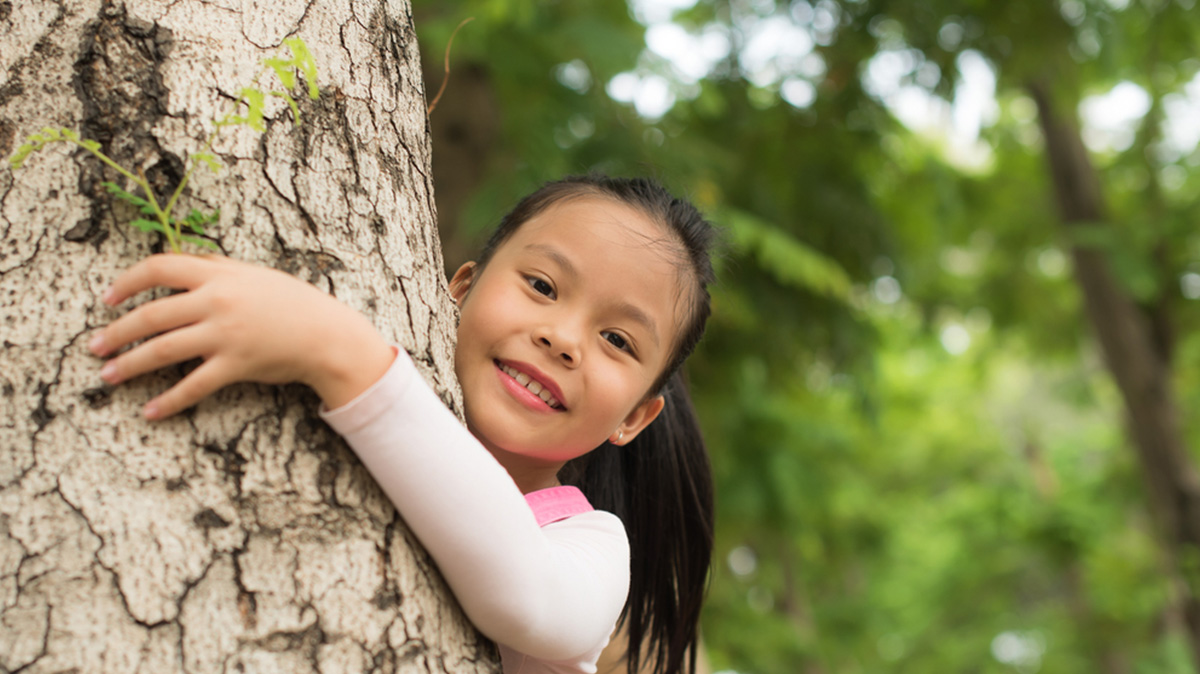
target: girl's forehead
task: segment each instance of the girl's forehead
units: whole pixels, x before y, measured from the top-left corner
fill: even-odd
[[[586,252],[587,259],[602,259],[613,262],[631,258],[649,266],[648,271],[680,276],[686,256],[682,246],[674,234],[664,225],[655,221],[639,209],[612,199],[596,196],[570,198],[553,204],[518,228],[509,242],[522,249],[544,250],[545,246],[556,245]]]

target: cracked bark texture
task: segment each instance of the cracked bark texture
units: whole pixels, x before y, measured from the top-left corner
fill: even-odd
[[[160,241],[125,225],[134,213],[104,195],[100,183],[116,176],[88,155],[59,145],[36,154],[21,171],[0,170],[0,541],[0,672],[497,672],[495,650],[470,627],[429,560],[372,480],[337,436],[315,417],[317,399],[302,387],[231,386],[178,418],[151,424],[138,418],[141,404],[179,378],[186,366],[109,389],[98,378],[98,363],[84,348],[89,332],[117,316],[97,296],[122,269],[162,247]],[[293,127],[282,103],[274,101],[265,135],[238,128],[219,137],[214,148],[226,167],[220,174],[198,173],[180,206],[222,210],[214,232],[226,254],[295,272],[368,315],[387,337],[403,345],[450,406],[462,409],[452,369],[454,310],[446,292],[435,228],[423,86],[408,2],[384,0],[126,0],[0,0],[0,155],[7,158],[26,136],[46,126],[78,128],[126,166],[141,166],[162,192],[178,180],[186,153],[199,151],[212,119],[221,116],[287,36],[303,37],[319,63],[321,99],[302,102],[303,126]]]

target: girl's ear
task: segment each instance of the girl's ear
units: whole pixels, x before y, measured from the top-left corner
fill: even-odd
[[[474,277],[476,266],[476,262],[467,262],[460,266],[451,279],[449,283],[449,287],[452,297],[457,304],[461,305],[463,299],[469,290]]]
[[[641,403],[629,414],[609,439],[610,444],[624,445],[631,441],[659,415],[665,406],[664,396],[660,395]]]

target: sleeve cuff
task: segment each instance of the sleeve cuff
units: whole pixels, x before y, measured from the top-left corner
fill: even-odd
[[[328,409],[323,403],[318,409],[319,416],[341,435],[346,436],[362,429],[380,416],[398,399],[404,396],[413,383],[422,381],[420,376],[406,351],[395,345],[391,345],[395,356],[391,365],[381,378],[349,402],[334,409]]]

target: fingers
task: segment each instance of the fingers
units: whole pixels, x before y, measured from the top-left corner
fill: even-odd
[[[128,344],[157,334],[177,329],[197,322],[205,315],[206,309],[204,300],[194,293],[188,292],[156,300],[143,305],[114,321],[102,330],[97,332],[88,343],[88,347],[95,355],[102,356],[113,353]]]
[[[222,358],[214,358],[202,364],[165,392],[147,403],[143,408],[143,416],[151,420],[165,418],[190,407],[234,380],[224,373],[225,369]]]
[[[108,383],[114,385],[154,370],[177,363],[208,355],[213,348],[211,335],[204,326],[189,326],[162,334],[105,363],[101,370],[101,377]]]
[[[101,378],[113,385],[166,366],[197,358],[206,360],[182,380],[144,406],[143,413],[147,419],[165,418],[189,407],[236,379],[245,368],[233,365],[221,342],[229,339],[222,326],[230,323],[214,320],[214,312],[222,316],[231,313],[228,299],[230,286],[237,297],[257,268],[220,257],[166,254],[144,259],[120,275],[104,293],[102,299],[107,305],[116,305],[143,291],[158,287],[164,287],[188,291],[150,302],[134,309],[96,333],[88,343],[88,348],[98,356],[110,355],[139,340],[150,338],[131,350],[109,360],[101,370]],[[239,303],[244,313],[246,303]]]
[[[104,293],[102,299],[106,304],[115,305],[140,292],[159,286],[177,289],[192,289],[204,282],[215,272],[214,266],[220,258],[173,253],[155,255],[144,259],[122,273]]]

